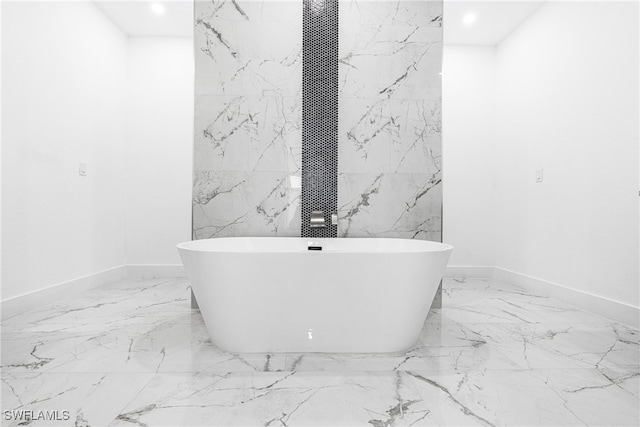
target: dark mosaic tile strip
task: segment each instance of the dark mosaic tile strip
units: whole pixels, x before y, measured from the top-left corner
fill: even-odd
[[[302,215],[301,237],[337,237],[337,226],[331,226],[331,212],[337,210],[338,172],[338,0],[304,0],[303,13],[302,126],[302,191],[301,195]],[[310,228],[310,215],[313,210],[324,211],[326,228]]]

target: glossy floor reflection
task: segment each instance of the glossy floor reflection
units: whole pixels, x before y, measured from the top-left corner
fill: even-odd
[[[29,425],[123,426],[171,426],[252,425],[268,426],[321,425],[403,426],[418,425],[552,426],[589,425],[640,426],[640,359],[638,330],[548,298],[533,295],[513,286],[491,280],[473,279],[444,280],[443,309],[431,311],[418,343],[406,353],[393,355],[347,354],[234,354],[220,350],[210,342],[198,311],[191,311],[188,282],[183,279],[144,279],[122,281],[12,318],[2,323],[2,425],[19,425],[22,421],[11,418],[32,410],[35,417],[41,411],[67,411],[69,420],[54,421],[36,420]]]

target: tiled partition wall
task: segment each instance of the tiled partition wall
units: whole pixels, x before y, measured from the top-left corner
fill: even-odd
[[[327,192],[338,200],[339,224],[337,232],[338,237],[397,237],[441,240],[441,99],[442,3],[438,1],[340,1],[338,22],[333,24],[338,37],[337,122],[309,122],[311,116],[303,114],[303,76],[323,64],[316,55],[324,53],[316,49],[303,50],[303,8],[320,11],[333,0],[269,1],[196,1],[195,22],[196,94],[193,206],[193,238],[230,236],[300,236],[308,225],[301,226],[302,211],[328,208],[321,206],[301,206],[302,184],[314,183],[313,177],[303,175],[302,159],[325,142],[302,137],[304,127],[331,129],[338,135],[337,182],[335,160],[325,168],[315,163],[313,173],[332,175],[325,182],[334,182]],[[325,100],[336,108],[329,93]]]
[[[221,1],[195,2],[195,121],[193,211],[193,235],[195,239],[231,236],[300,236],[300,220],[302,96],[302,6],[301,2]]]
[[[353,1],[340,4],[339,179],[338,203],[340,215],[339,237],[397,237],[441,241],[442,172],[441,163],[441,81],[442,39],[442,3],[438,1]]]

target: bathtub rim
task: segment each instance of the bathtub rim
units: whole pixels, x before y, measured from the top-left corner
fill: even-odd
[[[296,254],[310,252],[317,254],[341,254],[358,253],[377,254],[426,253],[449,252],[454,249],[453,245],[435,241],[399,238],[363,237],[313,238],[289,236],[239,236],[237,237],[224,237],[192,240],[183,242],[176,245],[178,250],[202,253],[229,253],[246,254],[269,253]],[[376,251],[363,246],[350,249],[336,250],[329,248],[322,251],[306,251],[307,243],[316,242],[330,246],[335,242],[348,240],[353,244],[363,245],[364,243],[388,245]],[[269,250],[262,248],[242,248],[225,246],[225,243],[236,242],[251,242],[252,240],[263,242],[270,240],[277,241],[282,244]],[[287,242],[290,246],[283,246],[282,242]],[[293,241],[299,242],[299,246],[296,247]],[[406,245],[406,247],[396,247],[399,245]],[[220,242],[220,246],[213,245]]]

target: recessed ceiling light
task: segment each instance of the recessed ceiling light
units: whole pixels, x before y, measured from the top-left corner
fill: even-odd
[[[161,4],[157,3],[153,3],[151,6],[152,11],[157,14],[163,14],[165,11],[165,7]]]
[[[471,24],[476,21],[476,15],[472,13],[468,13],[470,14],[466,14],[463,19],[463,23],[468,25]]]

